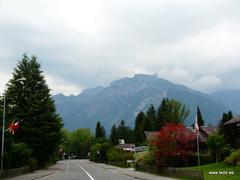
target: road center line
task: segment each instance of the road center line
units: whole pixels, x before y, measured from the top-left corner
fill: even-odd
[[[86,173],[91,180],[95,180],[94,179],[86,170],[82,168],[79,164],[75,163],[80,169]]]

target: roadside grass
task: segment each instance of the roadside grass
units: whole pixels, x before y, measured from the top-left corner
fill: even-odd
[[[204,179],[207,180],[240,180],[240,166],[229,166],[223,163],[224,162],[218,162],[220,163],[215,163],[201,166],[189,167],[185,169],[202,170],[204,173]]]

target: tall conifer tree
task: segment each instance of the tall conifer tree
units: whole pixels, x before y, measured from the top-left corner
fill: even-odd
[[[102,124],[98,121],[96,125],[95,136],[96,139],[103,138],[105,138],[105,130],[103,126],[100,125]]]
[[[123,120],[121,120],[120,124],[117,129],[117,131],[119,139],[124,139],[126,142],[127,134],[127,127],[125,125],[125,121]]]
[[[201,112],[199,106],[197,106],[197,114],[198,126],[201,127],[199,126],[204,126],[204,120],[203,120]]]
[[[227,113],[223,113],[222,118],[219,124],[219,134],[222,135],[223,135],[225,143],[225,144],[229,144],[232,146],[230,147],[235,147],[235,138],[236,136],[235,125],[231,124],[232,125],[224,125],[224,123],[225,123],[232,119],[233,117],[232,112],[230,111]]]
[[[143,126],[144,131],[153,131],[155,130],[154,123],[155,122],[157,118],[156,115],[156,111],[154,106],[153,105],[152,103],[151,105],[148,110],[147,109],[146,115],[144,119]]]
[[[117,129],[115,125],[116,124],[114,124],[111,129],[110,139],[110,143],[111,141],[112,145],[114,145],[118,144],[118,140],[120,140],[118,138]]]
[[[157,120],[155,124],[156,130],[160,130],[165,124],[165,120],[166,122],[169,118],[168,115],[169,117],[168,113],[169,115],[168,111],[169,111],[168,105],[167,101],[168,103],[168,99],[164,98],[163,99],[157,111]]]
[[[145,138],[143,127],[144,117],[145,119],[145,115],[142,111],[139,113],[138,114],[135,121],[134,136],[134,140],[136,144],[140,144],[144,142]]]
[[[37,161],[38,167],[42,167],[46,165],[56,152],[61,139],[61,135],[60,131],[62,126],[61,120],[59,116],[56,112],[55,105],[50,93],[50,90],[47,85],[43,75],[40,64],[35,56],[29,57],[24,53],[22,60],[18,64],[13,73],[13,77],[10,81],[7,90],[6,95],[7,109],[8,117],[16,120],[20,120],[20,128],[16,133],[14,137],[16,142],[21,142],[25,143],[28,147],[32,149],[32,155]],[[16,80],[23,77],[26,79],[24,82]]]

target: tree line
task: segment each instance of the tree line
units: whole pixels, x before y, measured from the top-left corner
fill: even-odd
[[[151,104],[149,108],[148,108],[146,112],[140,111],[137,115],[135,119],[135,125],[133,129],[125,125],[125,121],[122,119],[119,125],[113,124],[110,133],[109,139],[112,145],[118,144],[118,139],[123,139],[127,143],[134,143],[138,145],[144,144],[146,139],[144,132],[147,131],[158,131],[167,123],[172,122],[179,123],[183,123],[187,117],[189,115],[190,111],[184,104],[179,101],[172,99],[164,98],[157,109]],[[96,128],[96,138],[105,138],[105,131],[103,126],[97,121]]]

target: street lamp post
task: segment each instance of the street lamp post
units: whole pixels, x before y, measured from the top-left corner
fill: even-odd
[[[1,152],[1,173],[3,170],[3,162],[4,148],[5,132],[5,120],[6,104],[6,90],[7,84],[5,84],[4,93],[5,93],[4,96],[3,112],[2,128],[2,137]],[[15,81],[15,82],[20,81],[24,81],[27,79],[25,78],[20,78],[16,80]]]

